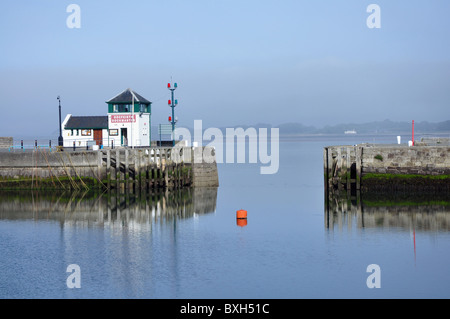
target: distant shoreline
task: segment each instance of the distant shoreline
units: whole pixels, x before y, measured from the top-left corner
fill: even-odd
[[[396,136],[409,136],[412,132],[412,123],[408,122],[397,122],[386,120],[384,121],[378,121],[363,123],[342,123],[334,125],[329,125],[319,128],[311,125],[307,125],[297,122],[288,122],[277,125],[273,125],[268,123],[258,123],[251,125],[239,125],[221,126],[217,128],[225,135],[226,128],[241,128],[245,130],[252,127],[258,131],[261,128],[266,128],[269,134],[271,128],[278,128],[280,138],[303,137],[346,137],[353,138],[359,136],[387,136],[391,135]],[[440,122],[415,121],[415,136],[450,136],[450,119]],[[11,136],[16,140],[42,140],[57,139],[59,132],[54,131],[49,134],[43,134],[16,136],[14,134],[0,135],[5,137]],[[151,130],[152,139],[157,141],[158,131],[158,125],[152,125]],[[192,127],[186,126],[180,124],[180,128],[187,128],[193,137],[194,130]],[[345,134],[344,132],[350,130],[355,130],[357,134]],[[203,124],[203,131],[212,126],[207,126]]]
[[[407,136],[411,136],[411,131],[403,131],[401,132],[390,132],[368,133],[358,133],[354,134],[336,133],[280,133],[279,135],[280,139],[284,139],[303,138],[307,137],[312,138],[316,137],[317,138],[323,137],[324,138],[330,137],[331,138],[337,138],[335,137],[343,138],[352,139],[360,137],[367,137],[400,136],[404,137]],[[21,140],[28,141],[32,141],[36,140],[40,141],[51,140],[57,140],[58,136],[56,135],[54,136],[19,136],[17,137],[13,136],[14,144]],[[416,130],[415,134],[416,138],[427,137],[450,137],[450,131],[446,132],[417,132]],[[223,133],[226,132],[222,129]],[[270,135],[270,129],[268,133]],[[157,136],[155,133],[153,136]]]

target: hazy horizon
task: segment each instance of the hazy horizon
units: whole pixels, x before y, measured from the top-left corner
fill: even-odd
[[[361,125],[380,123],[387,121],[391,123],[407,125],[411,125],[412,123],[404,121],[395,122],[388,119],[381,121],[344,123],[337,123],[333,125],[315,126],[306,123],[294,122],[289,122],[272,125],[268,123],[259,123],[243,124],[245,123],[225,125],[217,127],[225,133],[224,129],[229,128],[236,128],[241,127],[245,129],[251,127],[258,129],[263,127],[268,129],[273,128],[280,128],[286,125],[292,124],[295,125],[302,125],[305,127],[311,127],[318,130],[318,132],[294,133],[300,135],[328,135],[345,134],[341,129],[340,133],[324,133],[323,130],[329,126],[336,129],[345,126],[345,130],[351,130]],[[57,129],[45,134],[19,134],[15,136],[9,135],[17,140],[22,139],[29,141],[51,139],[56,140],[59,134],[59,130]],[[416,134],[426,134],[424,135],[435,134],[437,136],[450,134],[450,129],[443,131],[433,131],[433,132],[421,130],[421,125],[426,123],[431,125],[450,122],[450,120],[441,120],[443,121],[431,122],[426,121],[420,122],[415,121]],[[362,133],[358,131],[356,132],[360,135],[370,135],[379,134],[396,135],[391,131],[385,131],[381,126],[381,131],[376,133]],[[158,140],[159,136],[157,132],[157,128],[158,124],[152,124],[152,140]],[[398,134],[405,134],[410,133],[411,127],[408,126],[407,128],[399,127]],[[194,134],[194,122],[189,125],[179,126],[190,130]],[[204,126],[202,122],[202,130],[204,131],[213,126]],[[286,132],[280,131],[279,133],[282,135]],[[168,140],[165,136],[163,139]],[[285,133],[289,135],[291,133]]]

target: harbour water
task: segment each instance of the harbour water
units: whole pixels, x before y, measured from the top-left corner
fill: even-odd
[[[362,210],[345,200],[327,210],[324,199],[323,174],[323,147],[328,145],[351,144],[366,142],[396,143],[396,136],[377,136],[343,135],[336,137],[300,137],[281,140],[280,145],[280,166],[276,175],[260,175],[260,164],[218,164],[220,186],[216,189],[179,191],[175,194],[160,193],[142,198],[111,198],[88,194],[47,194],[40,192],[1,193],[0,201],[0,298],[257,298],[450,298],[450,203],[444,199],[430,199],[376,202],[372,201]],[[81,288],[67,288],[67,266],[76,263],[80,268]],[[369,288],[367,267],[373,264],[380,266],[380,288]],[[248,211],[247,225],[243,227],[236,224],[236,212],[240,208]]]

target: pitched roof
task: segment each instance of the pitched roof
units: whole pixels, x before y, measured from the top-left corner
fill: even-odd
[[[128,88],[122,92],[109,100],[105,102],[108,103],[129,103],[131,104],[133,100],[133,95],[134,97],[134,101],[140,103],[146,104],[150,104],[151,102],[146,99],[129,88]]]
[[[108,116],[71,116],[69,120],[67,122],[65,126],[65,129],[107,129],[108,127]]]

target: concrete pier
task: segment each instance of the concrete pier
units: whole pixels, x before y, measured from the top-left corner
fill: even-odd
[[[356,191],[368,192],[413,191],[436,192],[450,192],[450,146],[426,145],[408,147],[401,145],[359,144],[351,146],[329,146],[324,148],[324,183],[326,192],[345,192],[349,193]]]
[[[168,189],[199,186],[206,187],[218,187],[218,175],[216,161],[212,151],[205,147],[194,149],[190,147],[175,147],[173,148],[125,148],[78,151],[60,151],[44,149],[37,149],[25,152],[17,151],[0,153],[0,189],[73,189],[77,190],[88,189],[115,189],[119,191],[130,191],[134,193],[145,190],[163,188]],[[193,157],[196,151],[210,155],[201,157],[199,161]]]

